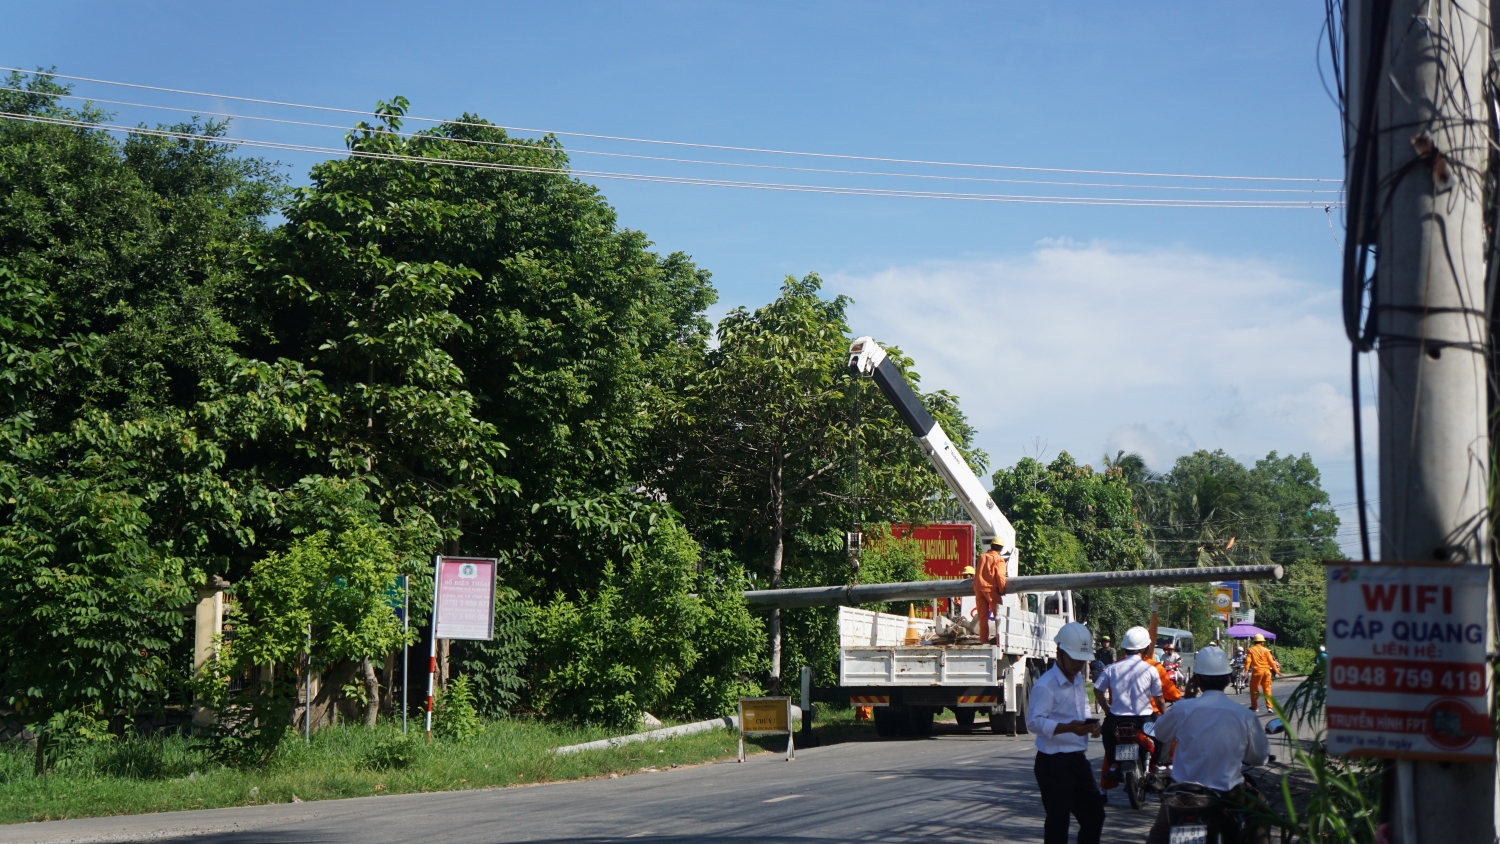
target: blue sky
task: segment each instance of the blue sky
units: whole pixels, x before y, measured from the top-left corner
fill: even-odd
[[[0,33],[0,64],[168,87],[360,109],[402,93],[417,116],[448,117],[467,111],[505,125],[729,145],[915,159],[1129,171],[1339,178],[1342,170],[1337,118],[1316,70],[1321,4],[728,3],[130,3],[9,4]],[[1220,448],[1249,461],[1271,450],[1314,454],[1335,504],[1353,501],[1346,352],[1338,333],[1337,239],[1323,210],[1175,209],[1026,205],[776,192],[601,180],[624,225],[646,231],[662,251],[686,251],[714,274],[723,310],[773,299],[784,275],[818,271],[834,291],[854,297],[853,329],[896,343],[914,356],[925,386],[959,393],[996,465],[1065,449],[1094,464],[1107,449],[1138,448],[1158,470],[1191,448]],[[92,96],[287,117],[285,110],[80,84]],[[241,123],[234,134],[338,145],[338,132]],[[716,169],[577,156],[576,166],[718,176]],[[834,177],[741,170],[727,178],[834,183]],[[661,154],[661,149],[566,137],[569,148]],[[124,122],[162,123],[172,116],[120,107]],[[762,162],[738,153],[679,149],[673,155]],[[300,179],[313,157],[276,153]],[[960,184],[935,189],[1001,191],[1011,187]],[[302,119],[346,123],[351,116],[317,114]]]

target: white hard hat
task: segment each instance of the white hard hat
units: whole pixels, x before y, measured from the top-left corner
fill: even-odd
[[[1127,630],[1122,639],[1121,644],[1122,648],[1127,651],[1143,651],[1151,646],[1151,638],[1147,628],[1136,626]]]
[[[1229,658],[1221,648],[1209,645],[1197,651],[1194,667],[1195,673],[1207,676],[1223,676],[1231,673]]]
[[[1089,629],[1081,623],[1071,622],[1062,627],[1054,640],[1059,649],[1075,659],[1086,662],[1092,661],[1094,657],[1092,646],[1092,635]]]

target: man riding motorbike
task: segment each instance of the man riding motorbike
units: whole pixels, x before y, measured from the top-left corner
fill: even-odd
[[[1210,646],[1198,651],[1195,664],[1195,679],[1202,691],[1201,697],[1180,702],[1156,721],[1155,736],[1159,756],[1164,748],[1172,748],[1172,777],[1175,783],[1163,797],[1163,807],[1147,839],[1148,844],[1168,844],[1170,832],[1170,810],[1174,793],[1197,794],[1218,801],[1227,813],[1245,802],[1241,793],[1246,787],[1241,766],[1263,764],[1269,756],[1269,743],[1259,721],[1252,712],[1230,700],[1223,691],[1230,681],[1231,667],[1228,656],[1219,648]],[[1264,840],[1262,830],[1256,841]]]
[[[1100,786],[1105,789],[1116,788],[1120,780],[1114,760],[1116,726],[1121,719],[1128,719],[1143,723],[1152,720],[1157,712],[1165,710],[1161,678],[1155,666],[1142,660],[1142,654],[1151,650],[1152,640],[1146,628],[1138,626],[1128,629],[1121,641],[1122,657],[1107,667],[1094,684],[1096,698],[1102,695],[1107,699],[1106,714],[1102,728],[1104,757],[1101,769]]]

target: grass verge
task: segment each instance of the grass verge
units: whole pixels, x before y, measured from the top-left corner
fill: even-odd
[[[630,744],[615,749],[556,756],[548,752],[553,748],[617,735],[604,730],[525,721],[490,721],[477,736],[462,743],[439,741],[425,746],[418,732],[403,740],[398,726],[383,723],[376,728],[340,727],[315,734],[310,744],[289,736],[266,769],[238,770],[213,764],[185,737],[121,739],[81,751],[45,777],[32,776],[33,756],[20,747],[0,750],[0,823],[6,823],[293,802],[390,794],[514,786],[630,773],[728,759],[737,754],[737,735],[725,729],[662,741]],[[785,749],[784,738],[747,742],[747,752]]]

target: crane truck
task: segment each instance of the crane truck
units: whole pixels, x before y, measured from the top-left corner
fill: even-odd
[[[972,728],[978,711],[989,710],[991,730],[1014,735],[1025,730],[1025,708],[1031,685],[1057,653],[1053,638],[1062,625],[1073,619],[1073,594],[1069,591],[1007,594],[994,610],[995,641],[976,644],[908,644],[907,625],[917,625],[918,638],[940,619],[916,620],[844,606],[839,607],[839,687],[809,689],[810,700],[872,706],[877,733],[884,736],[929,734],[935,714],[951,708],[961,727]],[[976,526],[981,548],[998,539],[1009,580],[1017,578],[1019,558],[1015,530],[939,423],[928,412],[895,363],[871,336],[856,338],[849,350],[847,369],[854,377],[871,377],[915,437],[930,462]],[[967,592],[968,581],[955,581],[954,596]]]

